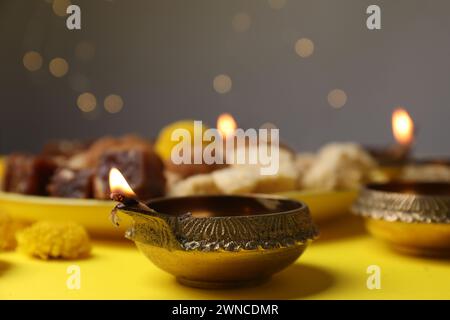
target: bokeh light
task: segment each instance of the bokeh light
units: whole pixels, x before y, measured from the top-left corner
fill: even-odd
[[[123,107],[123,100],[121,96],[116,94],[111,94],[106,97],[104,101],[104,107],[106,111],[113,114],[117,113],[121,111]]]
[[[272,130],[273,129],[278,129],[278,128],[274,123],[270,122],[267,122],[263,123],[260,127],[260,129]]]
[[[26,69],[33,72],[38,70],[42,67],[43,61],[41,54],[35,51],[28,51],[30,52],[25,53],[23,57],[23,64]]]
[[[67,61],[63,58],[58,57],[53,59],[52,59],[49,64],[49,70],[52,75],[56,77],[62,77],[67,74],[67,73],[69,69],[69,65]]]
[[[300,38],[295,44],[295,50],[298,55],[303,58],[306,58],[311,56],[314,52],[314,45],[313,41],[307,38]]]
[[[332,89],[328,94],[327,100],[331,107],[338,109],[343,107],[346,103],[348,98],[347,99],[347,95],[344,90],[338,89]]]
[[[221,94],[224,94],[230,91],[232,87],[232,82],[231,78],[227,75],[223,74],[220,74],[215,77],[213,81],[213,87],[215,91]]]
[[[79,95],[77,101],[77,105],[81,111],[86,112],[90,112],[94,111],[97,105],[97,100],[94,94],[93,94],[89,92],[86,92]]]
[[[59,16],[63,17],[67,15],[66,11],[68,6],[72,5],[71,4],[70,0],[54,0],[52,6],[53,12],[58,16]]]

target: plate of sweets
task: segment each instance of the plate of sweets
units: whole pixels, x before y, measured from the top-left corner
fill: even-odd
[[[110,223],[109,215],[115,204],[110,200],[109,171],[113,168],[119,169],[139,199],[143,201],[161,197],[177,196],[225,194],[275,194],[305,202],[309,207],[314,221],[320,223],[347,213],[357,195],[358,188],[370,179],[371,172],[376,166],[376,162],[362,147],[354,143],[330,143],[315,153],[295,153],[289,148],[279,147],[279,171],[273,175],[261,175],[256,165],[174,164],[169,154],[174,143],[169,139],[173,130],[181,127],[187,130],[193,130],[192,121],[178,121],[163,129],[154,142],[135,135],[127,135],[120,137],[103,137],[88,143],[76,141],[59,141],[47,143],[38,154],[24,154],[16,153],[5,155],[0,164],[0,173],[2,177],[2,190],[0,194],[0,211],[8,215],[13,219],[25,223],[44,220],[59,221],[72,221],[83,225],[93,237],[122,237],[128,222],[122,223],[119,230]]]

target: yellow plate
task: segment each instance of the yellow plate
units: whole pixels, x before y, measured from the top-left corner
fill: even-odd
[[[90,199],[72,199],[25,195],[10,193],[0,192],[0,211],[6,213],[14,219],[26,222],[34,222],[40,220],[63,221],[72,221],[81,224],[88,230],[91,236],[102,238],[118,238],[123,239],[124,233],[131,220],[126,217],[120,217],[124,219],[119,228],[114,227],[109,219],[109,215],[115,204],[111,201],[105,201]],[[4,157],[0,157],[0,180],[4,170]]]
[[[326,221],[349,213],[351,205],[356,199],[358,192],[357,190],[327,191],[321,190],[314,191],[292,191],[277,193],[280,195],[296,200],[305,202],[310,209],[313,220],[318,223],[322,223]]]
[[[66,221],[73,221],[81,224],[86,227],[90,234],[95,237],[110,237],[123,238],[124,231],[129,224],[125,217],[121,216],[123,220],[119,228],[115,228],[109,220],[109,215],[114,205],[114,202],[89,199],[71,199],[24,195],[0,192],[0,210],[8,214],[13,218],[18,220],[31,222],[39,220]],[[312,216],[315,222],[321,223],[326,220],[348,213],[350,207],[356,196],[357,191],[292,191],[288,192],[278,193],[280,195],[305,202],[310,208]]]
[[[64,221],[71,221],[79,223],[86,227],[90,234],[96,237],[117,237],[122,238],[127,225],[127,221],[122,221],[121,226],[117,228],[113,226],[109,219],[109,215],[115,203],[111,201],[105,201],[89,199],[71,199],[24,195],[0,192],[0,210],[8,214],[15,219],[28,222],[33,222],[39,220]]]

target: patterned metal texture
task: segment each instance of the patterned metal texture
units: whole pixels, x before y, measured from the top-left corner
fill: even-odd
[[[363,189],[360,194],[352,209],[354,213],[361,216],[390,221],[396,221],[410,223],[450,223],[450,195],[446,195],[441,192],[437,192],[435,196],[428,192],[421,193],[420,191],[414,192],[399,192],[398,188],[399,184],[395,184],[395,191],[389,191],[389,187],[387,184],[382,188],[376,185],[369,186]],[[416,183],[418,189],[423,190],[428,187],[438,190],[439,184],[431,183]],[[405,191],[409,186],[410,190],[415,187],[410,182],[407,186],[405,183]],[[442,184],[441,190],[448,189],[448,185]]]
[[[297,209],[284,212],[254,215],[238,216],[196,217],[189,214],[178,216],[168,215],[157,213],[143,213],[126,207],[119,209],[134,217],[134,226],[129,229],[126,236],[132,240],[172,249],[211,251],[223,250],[230,251],[280,248],[303,244],[317,237],[318,232],[312,221],[308,208],[304,205],[300,205]]]

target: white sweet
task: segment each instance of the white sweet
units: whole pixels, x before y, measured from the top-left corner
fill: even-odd
[[[220,191],[225,194],[231,194],[248,193],[253,192],[258,182],[259,173],[256,169],[251,167],[247,168],[239,167],[231,167],[223,169],[212,172],[212,176],[215,184]]]
[[[202,195],[215,194],[219,194],[221,193],[215,184],[211,174],[199,174],[187,178],[176,183],[172,185],[169,191],[169,195],[174,196]]]
[[[347,189],[351,189],[358,188],[362,184],[369,180],[370,171],[376,166],[375,160],[361,147],[354,143],[333,143],[325,146],[320,150],[314,162],[309,169],[305,173],[301,183],[302,187],[308,189],[322,189],[326,190]]]

